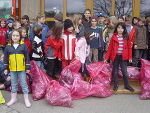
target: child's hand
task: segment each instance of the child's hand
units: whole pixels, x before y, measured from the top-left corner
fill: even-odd
[[[8,70],[4,70],[4,74],[7,75],[8,74]]]
[[[132,63],[132,60],[129,60],[129,63]]]
[[[26,70],[26,73],[29,73],[30,71],[31,70]]]
[[[134,49],[138,48],[137,47],[137,45],[134,45]]]
[[[11,79],[11,77],[9,75],[6,80],[6,81],[10,81]]]
[[[108,63],[107,60],[104,60],[104,63]]]

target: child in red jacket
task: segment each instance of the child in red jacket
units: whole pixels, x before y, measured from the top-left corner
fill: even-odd
[[[0,22],[0,47],[3,51],[5,47],[6,46],[7,34],[6,20],[5,19],[1,19]]]
[[[70,63],[75,57],[75,53],[74,55],[75,49],[75,48],[77,40],[76,36],[73,34],[73,30],[74,30],[72,21],[70,19],[66,19],[64,22],[64,32],[62,36],[63,41],[62,52],[62,66],[63,68],[70,64]]]
[[[27,37],[27,33],[26,28],[22,27],[18,29],[20,30],[18,31],[20,31],[22,36],[22,40],[26,45],[28,49],[28,54],[30,55],[31,54],[32,46],[28,36]]]
[[[61,55],[62,45],[62,41],[61,37],[63,28],[63,24],[62,22],[59,22],[55,23],[55,24],[52,30],[52,33],[48,38],[44,46],[44,51],[47,59],[47,63],[46,70],[47,74],[54,79],[56,79],[56,75],[59,74],[60,74],[62,66],[61,65]]]
[[[120,65],[123,76],[124,84],[124,88],[132,92],[134,92],[134,90],[129,84],[128,79],[127,64],[127,60],[129,60],[129,62],[132,62],[132,45],[131,47],[132,43],[129,40],[128,35],[125,24],[123,23],[118,23],[116,27],[113,35],[110,42],[107,53],[106,52],[105,61],[103,62],[107,62],[110,59],[113,63],[113,70],[112,75],[113,73],[114,86],[113,90],[116,91],[118,90],[118,77],[119,67]]]

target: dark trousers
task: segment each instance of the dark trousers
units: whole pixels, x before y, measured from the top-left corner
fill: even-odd
[[[104,57],[104,51],[102,50],[98,50],[98,61],[103,61],[104,60],[103,55]]]
[[[9,75],[8,74],[6,75],[3,73],[1,73],[0,78],[0,83],[4,84],[5,88],[7,88],[11,86],[11,81],[6,81],[6,80]]]
[[[62,63],[59,59],[58,61],[58,58],[54,59],[48,59],[47,62],[46,71],[49,76],[55,79],[56,79],[56,75],[60,74],[62,70]]]
[[[138,67],[140,67],[141,63],[140,65],[140,60],[141,58],[146,59],[147,59],[147,50],[141,49],[134,49],[133,63],[133,66]]]
[[[123,61],[122,59],[122,55],[117,55],[113,63],[113,72],[112,72],[114,84],[116,87],[118,84],[118,80],[119,68],[120,65],[121,69],[123,75],[124,85],[125,87],[129,86],[128,78],[127,65],[127,61]]]

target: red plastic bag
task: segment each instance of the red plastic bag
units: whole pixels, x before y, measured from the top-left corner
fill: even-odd
[[[60,86],[60,85],[57,81],[53,80],[49,83],[49,84],[47,88],[45,98],[48,103],[52,105],[58,106],[71,107],[72,107],[73,104],[72,101],[71,95],[69,89],[65,88],[66,87]]]
[[[52,80],[51,78],[47,76],[47,75],[43,70],[39,68],[35,61],[31,61],[31,69],[29,74],[31,75],[33,79],[32,86],[32,94],[33,100],[38,100],[44,98],[44,97],[46,93],[46,89],[48,84],[49,84],[50,80]]]
[[[129,79],[133,79],[138,80],[140,79],[141,72],[140,74],[140,69],[137,67],[128,66],[127,69]],[[119,73],[119,77],[121,77],[122,79],[123,76],[120,68]]]
[[[74,80],[73,86],[72,84],[71,95],[73,100],[78,100],[79,99],[86,98],[87,97],[95,94],[99,91],[98,88],[93,87],[93,84],[91,84],[80,79],[75,78],[77,79]]]
[[[142,63],[141,72],[141,82],[142,80],[141,84],[142,88],[141,87],[141,92],[140,99],[150,99],[150,61],[142,59],[141,60],[141,65]]]
[[[78,72],[81,66],[81,62],[79,60],[75,60],[71,62],[70,65],[67,66],[63,69],[67,70],[68,69],[72,72]]]
[[[82,79],[82,78],[80,73],[76,73],[69,71],[71,70],[66,68],[62,70],[64,71],[61,72],[61,75],[59,81],[60,85],[61,85],[69,89],[71,89],[72,86],[75,78]]]
[[[104,85],[101,83],[97,84],[93,84],[93,88],[94,88],[98,89],[97,93],[96,93],[91,96],[99,97],[100,98],[104,98],[109,97],[113,94],[112,93],[110,90],[110,86],[109,88]]]

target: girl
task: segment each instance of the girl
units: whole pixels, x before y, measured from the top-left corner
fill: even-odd
[[[11,99],[7,104],[7,106],[10,106],[14,104],[17,100],[17,94],[18,88],[17,83],[18,85],[18,79],[20,79],[21,86],[24,94],[24,99],[26,107],[31,107],[31,104],[28,97],[29,89],[28,91],[28,86],[26,82],[26,71],[28,72],[30,68],[30,61],[29,59],[27,46],[21,42],[21,34],[18,30],[13,30],[10,36],[10,40],[11,38],[10,44],[7,45],[4,52],[4,62],[5,66],[9,67],[11,78],[11,87],[12,85],[11,94]]]
[[[86,9],[84,12],[83,18],[82,19],[82,23],[85,28],[89,28],[91,25],[91,10],[90,9]]]
[[[90,32],[86,32],[85,34],[85,38],[84,36],[80,38],[79,39],[76,44],[75,53],[76,58],[78,61],[79,59],[81,63],[81,67],[79,71],[83,77],[85,81],[88,81],[89,79],[89,74],[87,69],[86,66],[89,62],[88,59],[90,51],[90,41],[92,38],[92,34],[91,36],[92,32],[88,31]]]
[[[0,47],[3,51],[5,47],[6,46],[7,34],[6,21],[7,20],[2,19],[0,22]]]
[[[46,70],[48,75],[52,77],[54,79],[56,79],[56,73],[57,71],[59,75],[61,71],[61,55],[62,45],[62,41],[61,37],[63,28],[63,24],[62,22],[58,22],[56,23],[55,24],[55,25],[52,30],[52,33],[48,38],[44,46],[44,51],[46,55],[47,59],[47,68]]]
[[[13,25],[14,21],[12,18],[8,18],[10,19],[6,19],[8,20],[6,21],[8,29],[7,34],[7,42],[9,42],[10,35],[13,29]]]
[[[26,28],[22,27],[18,30],[20,31],[22,36],[22,40],[26,45],[28,48],[28,53],[30,56],[31,52],[32,46],[28,36],[27,33],[27,32]]]
[[[19,29],[21,27],[21,23],[17,21],[16,20],[13,24],[13,28],[15,29]]]
[[[139,20],[137,26],[136,28],[135,26],[135,30],[134,45],[134,60],[133,65],[137,67],[140,67],[140,60],[141,58],[146,59],[147,57],[147,52],[146,54],[148,47],[147,34],[145,25],[144,24],[145,20],[146,19],[142,18],[140,19]]]
[[[121,70],[123,74],[124,85],[125,89],[130,90],[132,93],[134,90],[129,84],[128,80],[127,65],[127,60],[129,60],[129,62],[132,62],[132,47],[130,46],[131,42],[130,44],[127,33],[126,27],[124,23],[118,23],[116,27],[113,35],[110,42],[107,53],[106,54],[104,62],[106,62],[110,59],[113,63],[113,71],[112,75],[113,73],[114,86],[113,90],[116,91],[118,90],[118,77],[119,65],[121,68]]]
[[[70,19],[66,19],[64,22],[64,32],[62,36],[63,41],[62,52],[62,66],[63,68],[70,64],[70,63],[75,57],[74,53],[77,39],[76,38],[76,37],[73,33],[73,28],[74,30],[73,25],[73,24],[71,20]]]
[[[84,27],[82,23],[82,16],[79,14],[74,14],[73,17],[73,23],[75,31],[76,37],[76,38],[80,38],[80,37],[84,36],[84,31],[85,33],[84,28]]]
[[[36,25],[35,27],[34,25],[33,31],[35,35],[32,43],[32,59],[36,61],[36,63],[40,68],[44,69],[44,66],[42,60],[44,56],[44,51],[42,50],[44,50],[43,46],[42,35],[42,26],[38,25]]]

